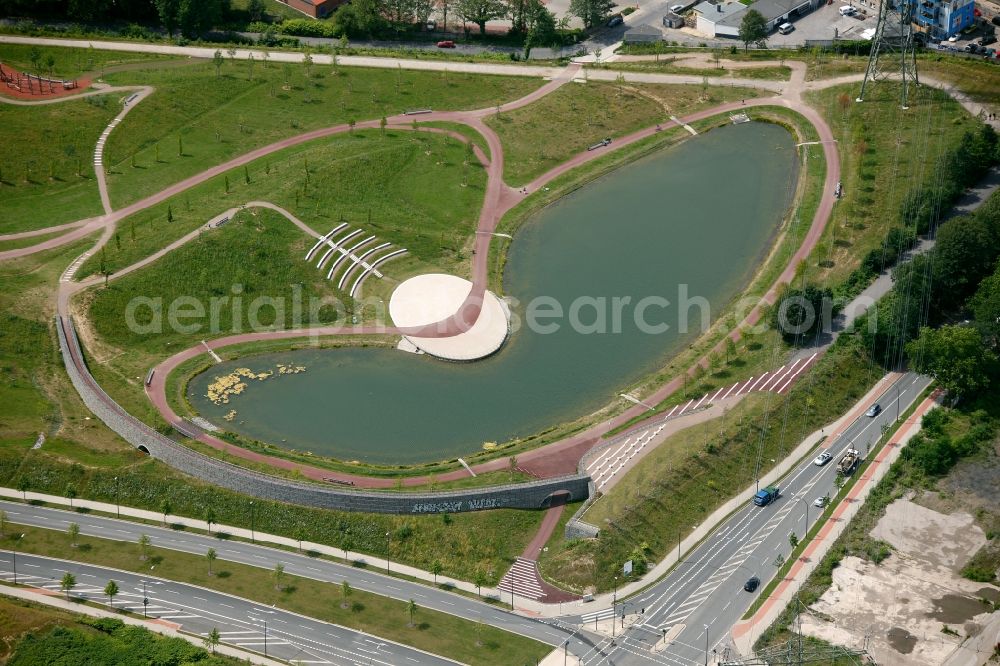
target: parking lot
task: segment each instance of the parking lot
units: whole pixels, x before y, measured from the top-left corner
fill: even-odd
[[[874,11],[863,6],[856,2],[836,2],[833,4],[821,5],[818,9],[792,22],[796,30],[786,35],[782,35],[776,32],[768,36],[768,43],[772,46],[798,46],[809,40],[830,40],[834,39],[851,40],[863,39],[861,33],[867,29],[874,29],[878,18]],[[839,7],[849,4],[857,8],[858,14],[853,17],[840,15]]]

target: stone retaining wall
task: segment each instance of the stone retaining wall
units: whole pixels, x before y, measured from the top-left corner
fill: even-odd
[[[290,480],[253,471],[197,452],[156,431],[129,414],[103,391],[87,368],[72,320],[56,317],[56,326],[65,367],[70,379],[86,405],[96,416],[129,443],[178,470],[204,481],[250,496],[322,508],[373,513],[409,514],[430,513],[453,513],[501,508],[540,509],[547,507],[554,493],[568,493],[567,501],[579,501],[589,497],[589,476],[572,475],[521,484],[436,492],[400,493],[334,489],[310,483]]]

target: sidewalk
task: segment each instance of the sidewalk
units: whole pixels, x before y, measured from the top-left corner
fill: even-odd
[[[127,625],[140,626],[148,630],[168,637],[181,638],[199,647],[205,648],[204,642],[200,637],[179,631],[158,620],[133,617],[128,615],[67,600],[59,595],[54,596],[46,591],[33,588],[0,586],[0,594],[7,596],[53,607],[70,613],[100,618],[114,618],[122,621]],[[285,663],[270,659],[252,652],[240,650],[229,645],[219,644],[215,649],[216,653],[263,666],[285,666]]]
[[[879,452],[864,474],[839,503],[817,534],[767,600],[751,618],[737,623],[731,630],[732,639],[740,653],[744,655],[751,655],[755,639],[778,618],[860,509],[871,490],[885,475],[891,466],[898,458],[902,449],[920,430],[922,416],[938,405],[936,393],[925,399]]]
[[[83,508],[114,516],[120,511],[120,516],[154,522],[161,527],[165,517],[162,513],[107,503],[81,499],[73,499],[72,508]],[[301,541],[301,551],[312,551],[341,560],[348,566],[355,562],[364,562],[372,569],[385,570],[387,560],[326,545]],[[0,498],[24,499],[25,495],[28,501],[39,500],[48,505],[69,508],[71,501],[64,497],[32,492],[22,493],[16,489],[0,488]],[[390,560],[389,568],[392,573],[407,576],[434,585],[434,577],[432,573]],[[253,537],[254,542],[265,545],[279,545],[298,550],[300,545],[297,540],[254,530]],[[168,514],[166,521],[168,525],[178,524],[193,529],[209,532],[208,524],[202,520]],[[211,534],[222,532],[246,540],[251,540],[251,530],[213,522]],[[439,575],[437,585],[448,585],[471,594],[477,594],[477,589],[472,583],[456,580],[451,580]],[[483,587],[481,591],[484,597],[491,596],[499,597],[500,593],[497,589]]]

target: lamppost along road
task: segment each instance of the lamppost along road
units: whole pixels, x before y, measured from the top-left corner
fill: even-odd
[[[837,461],[848,448],[857,448],[858,444],[881,436],[883,424],[890,424],[896,419],[898,399],[901,413],[913,403],[930,383],[930,379],[908,372],[876,400],[884,408],[877,417],[858,416],[835,441],[825,443],[834,458],[824,466],[815,466],[812,456],[803,461],[780,481],[781,497],[766,507],[744,506],[718,527],[666,577],[631,599],[633,609],[644,608],[646,612],[614,639],[608,638],[583,657],[583,665],[595,666],[611,661],[618,666],[653,663],[686,666],[703,663],[706,653],[710,655],[778,571],[775,562],[778,555],[787,558],[791,550],[787,535],[794,531],[802,537],[826,510],[817,509],[806,517],[810,523],[803,527],[802,500],[808,503],[825,495],[836,496]],[[562,617],[569,624],[593,626],[595,613]],[[743,585],[752,574],[760,578],[760,585],[754,593],[744,592]],[[669,633],[673,636],[666,648],[654,655],[650,649]],[[611,616],[611,608],[595,612],[602,617]],[[753,629],[754,637],[767,627]]]
[[[336,625],[319,621],[276,608],[264,607],[256,602],[173,581],[152,581],[142,575],[90,565],[21,553],[18,557],[23,570],[19,577],[20,583],[58,591],[60,578],[68,571],[79,581],[70,595],[106,605],[108,600],[102,589],[108,580],[114,579],[123,590],[116,597],[116,606],[139,614],[144,608],[149,617],[180,624],[184,631],[204,637],[214,629],[218,629],[222,642],[290,662],[313,663],[328,663],[337,665],[376,664],[391,666],[406,664],[433,666],[453,666],[454,661]],[[11,580],[12,572],[5,566],[0,564],[0,579]]]
[[[183,532],[95,515],[83,514],[45,507],[0,501],[0,508],[8,512],[9,522],[65,532],[70,522],[79,523],[81,534],[136,544],[141,534],[148,534],[153,546],[190,553],[201,556],[210,548],[214,548],[220,561],[236,562],[261,568],[263,576],[278,563],[282,563],[287,574],[338,584],[346,579],[353,588],[405,601],[413,599],[422,607],[466,618],[482,618],[482,623],[532,638],[556,648],[572,635],[575,627],[566,628],[556,621],[545,622],[518,615],[486,603],[429,586],[389,577],[382,573],[266,546],[231,540],[220,540],[214,536]],[[569,653],[581,654],[591,648],[586,635],[578,634],[569,642]],[[0,557],[0,569],[9,570],[10,556]],[[19,578],[22,555],[18,553]]]

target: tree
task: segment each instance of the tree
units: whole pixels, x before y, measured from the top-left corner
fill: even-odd
[[[60,582],[60,588],[66,596],[67,600],[69,599],[69,593],[76,584],[75,576],[71,572],[66,572]]]
[[[514,478],[514,475],[517,470],[517,466],[518,462],[516,456],[510,456],[508,463],[508,469],[511,481],[513,482]]]
[[[178,11],[181,0],[154,0],[154,4],[161,23],[168,33],[168,37],[173,38],[173,35],[178,25]]]
[[[42,53],[37,46],[33,46],[29,52],[29,59],[32,64],[32,71],[37,74],[39,70],[42,57]]]
[[[787,288],[780,294],[771,310],[771,326],[781,334],[789,344],[806,344],[828,324],[828,310],[832,310],[832,292],[829,288],[821,289],[813,285],[808,285],[803,289]]]
[[[939,310],[949,311],[959,308],[974,292],[982,280],[993,272],[997,252],[989,228],[980,216],[960,216],[950,220],[938,230],[934,249],[931,254],[934,278],[933,301]]]
[[[256,22],[263,20],[265,12],[265,7],[264,0],[249,0],[247,4],[247,11],[251,21]]]
[[[73,501],[77,496],[77,491],[75,487],[71,484],[67,484],[64,492],[64,496],[69,500],[71,508],[73,508]]]
[[[212,654],[214,655],[217,647],[221,641],[221,635],[217,628],[213,628],[212,631],[207,634],[204,640],[205,645],[210,649]]]
[[[442,563],[438,560],[434,560],[431,565],[431,571],[434,577],[434,584],[437,585],[437,576],[443,571],[443,567]]]
[[[548,46],[554,44],[557,38],[557,22],[554,14],[550,11],[538,0],[530,0],[528,8],[529,12],[526,17],[527,21],[527,32],[525,40],[525,59],[530,58],[531,49],[536,46]]]
[[[767,31],[767,22],[764,16],[758,11],[754,9],[749,9],[744,16],[740,24],[738,33],[740,41],[744,43],[745,52],[748,48],[751,43],[761,48],[766,47]]]
[[[172,207],[168,204],[167,219],[168,224],[172,223],[173,221]]]
[[[571,0],[569,7],[569,13],[579,18],[583,21],[585,27],[589,29],[604,22],[610,14],[616,3],[612,0]]]
[[[799,538],[794,532],[790,532],[788,538],[790,546],[794,549],[799,543]]]
[[[141,534],[138,540],[138,544],[140,548],[140,560],[145,562],[148,558],[148,553],[151,542],[150,537],[145,534]]]
[[[487,583],[487,579],[485,574],[480,570],[477,569],[474,574],[474,578],[473,582],[477,589],[477,593],[481,598],[481,587]]]
[[[172,503],[166,498],[161,501],[160,506],[160,510],[163,515],[163,524],[166,525],[167,521],[167,517],[172,511]]]
[[[339,6],[333,16],[333,23],[343,34],[343,36],[360,37],[372,37],[385,32],[388,27],[388,23],[383,15],[383,10],[380,0],[354,0]],[[341,48],[345,48],[346,44],[342,43]]]
[[[304,53],[302,61],[306,72],[307,76],[311,76],[311,72],[314,61],[312,56],[308,51]]]
[[[272,572],[272,577],[275,589],[281,592],[284,588],[283,582],[284,576],[284,565],[281,563],[276,563]]]
[[[26,501],[26,493],[30,488],[30,481],[25,477],[20,477],[17,483],[17,490],[22,492],[22,496],[24,501]]]
[[[77,546],[77,542],[80,532],[80,528],[78,524],[74,522],[70,522],[68,526],[67,531],[67,535],[69,536],[71,547],[75,548]]]
[[[213,58],[213,63],[215,66],[217,74],[217,78],[221,77],[221,68],[224,63],[224,59],[221,50],[217,49],[214,53]]]
[[[985,339],[995,348],[1000,342],[1000,267],[998,270],[981,282],[977,291],[969,302],[969,307],[972,313],[977,327]]]
[[[387,118],[383,115],[380,120],[379,127],[380,125],[380,131],[382,136],[385,136],[386,129],[387,123]]]
[[[208,575],[213,577],[213,563],[217,558],[217,554],[215,548],[209,548],[206,552],[205,556],[208,563]]]
[[[407,610],[409,617],[409,624],[408,626],[412,628],[414,625],[414,615],[418,609],[417,605],[413,599],[410,599],[407,604]]]
[[[784,565],[785,559],[783,555],[779,553],[773,562],[773,565],[778,568]]]
[[[346,579],[341,582],[341,589],[342,599],[341,608],[346,609],[349,607],[349,602],[348,600],[351,595],[353,591],[348,581]]]
[[[990,379],[989,373],[996,361],[996,356],[984,346],[981,334],[976,328],[959,325],[952,325],[934,329],[923,326],[917,339],[906,344],[906,352],[916,371],[932,376],[940,386],[956,397],[981,391],[988,386]]]
[[[217,521],[217,517],[212,507],[206,507],[204,514],[204,519],[207,525],[208,529],[208,533],[211,534],[212,526]]]
[[[179,0],[177,12],[177,21],[184,36],[190,38],[197,38],[210,30],[222,20],[224,8],[227,4],[225,0]]]
[[[503,18],[506,14],[506,7],[503,0],[454,0],[454,11],[463,21],[476,24],[479,28],[479,35],[485,35],[487,21]]]
[[[113,607],[113,600],[115,596],[120,592],[119,588],[117,584],[114,580],[110,580],[107,584],[104,589],[104,594],[108,597],[109,601],[109,606]]]

